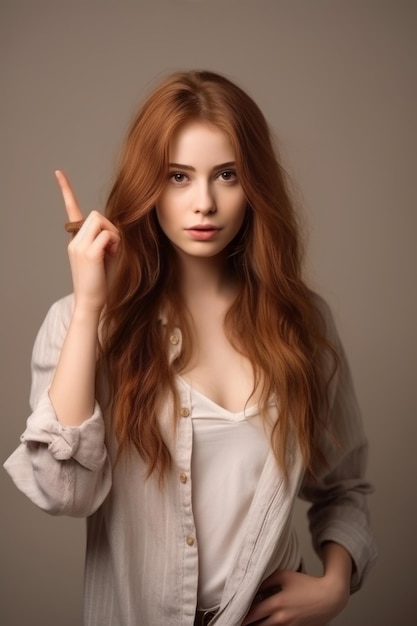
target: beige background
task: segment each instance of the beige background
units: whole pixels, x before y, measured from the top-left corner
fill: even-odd
[[[191,67],[208,68],[225,73],[249,91],[259,103],[279,138],[282,156],[297,185],[308,232],[308,267],[313,284],[331,303],[349,356],[371,446],[369,476],[377,488],[369,503],[381,556],[364,589],[353,597],[347,610],[333,623],[339,626],[410,626],[417,623],[416,576],[416,358],[416,152],[416,116],[417,2],[402,0],[221,0],[102,0],[90,1],[3,0],[0,7],[2,84],[1,110],[1,292],[2,296],[1,457],[3,461],[17,443],[28,413],[29,361],[34,336],[49,305],[70,290],[63,228],[64,212],[52,169],[62,167],[70,176],[84,208],[102,207],[121,137],[137,103],[152,84],[169,71]],[[49,517],[25,499],[1,471],[2,503],[0,621],[3,626],[76,626],[80,624],[85,521]],[[304,508],[301,504],[297,516],[309,566],[317,569],[304,522]]]

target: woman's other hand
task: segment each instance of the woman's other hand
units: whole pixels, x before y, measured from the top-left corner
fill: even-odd
[[[274,572],[269,578],[264,581],[259,590],[258,597],[255,601],[241,626],[257,625],[268,626],[278,625],[287,626],[325,626],[332,619],[341,612],[347,603],[349,596],[349,586],[336,577],[329,575],[320,577],[316,577],[288,570]],[[266,599],[258,600],[263,594],[267,595]]]

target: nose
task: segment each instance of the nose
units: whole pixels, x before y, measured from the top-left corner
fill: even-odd
[[[216,204],[213,192],[211,188],[210,182],[206,181],[201,181],[198,185],[196,189],[195,205],[194,212],[199,213],[203,215],[207,215],[216,212]]]

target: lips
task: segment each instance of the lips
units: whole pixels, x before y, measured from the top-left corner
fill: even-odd
[[[193,239],[203,241],[209,240],[216,236],[221,229],[212,225],[204,224],[199,224],[186,229],[186,230]]]

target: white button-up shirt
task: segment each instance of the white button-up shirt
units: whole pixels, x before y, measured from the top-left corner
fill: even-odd
[[[176,437],[173,428],[173,403],[167,398],[160,415],[160,429],[172,456],[172,469],[163,488],[155,475],[145,480],[146,467],[136,451],[124,456],[114,465],[116,445],[108,427],[110,416],[103,414],[98,401],[92,416],[79,427],[65,427],[59,423],[49,399],[48,391],[71,316],[72,299],[69,295],[52,306],[38,334],[33,353],[32,412],[18,448],[5,463],[5,467],[18,487],[37,505],[52,515],[87,516],[87,541],[84,622],[86,626],[193,626],[197,602],[198,578],[198,549],[192,504],[191,456],[193,435],[189,394],[181,396]],[[333,431],[343,448],[335,447],[333,439],[323,433],[323,450],[329,461],[329,467],[316,482],[305,472],[299,450],[293,448],[288,483],[281,475],[272,452],[268,456],[246,520],[244,536],[226,580],[219,611],[212,623],[221,626],[238,626],[242,622],[263,579],[272,573],[271,564],[281,563],[282,568],[297,568],[298,563],[289,562],[287,548],[293,532],[292,513],[295,499],[298,494],[314,503],[309,512],[313,543],[318,551],[324,541],[337,541],[350,552],[354,563],[352,591],[359,587],[365,574],[376,557],[376,550],[369,524],[366,500],[370,487],[364,478],[367,446],[348,368],[328,309],[323,305],[331,339],[340,349],[342,363],[330,389]],[[181,332],[176,330],[170,337],[170,354],[173,359],[181,349]]]

